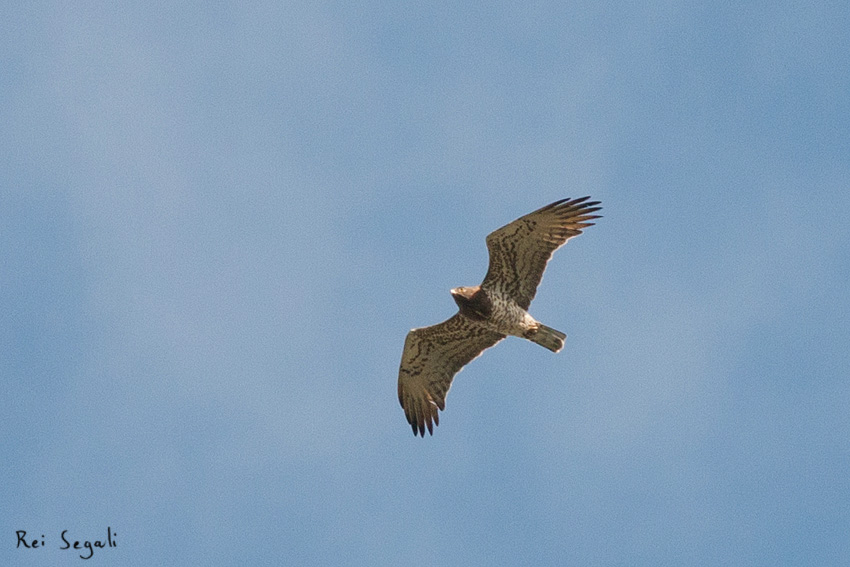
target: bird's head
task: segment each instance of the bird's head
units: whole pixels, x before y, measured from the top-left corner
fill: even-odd
[[[464,300],[469,301],[472,297],[478,290],[479,286],[473,287],[457,287],[450,290],[450,292],[455,301],[459,303]]]
[[[483,293],[479,293],[480,286],[472,287],[459,287],[451,290],[452,296],[458,306],[461,313],[471,319],[476,320],[483,320],[489,317],[491,308],[489,298]]]

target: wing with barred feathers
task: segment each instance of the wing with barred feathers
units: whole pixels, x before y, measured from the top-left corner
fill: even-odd
[[[562,199],[526,215],[491,233],[486,240],[489,252],[489,269],[480,287],[500,291],[509,295],[524,309],[528,308],[535,294],[547,264],[553,253],[571,238],[580,234],[583,229],[595,224],[589,221],[601,217],[591,214],[601,209],[598,201],[587,202],[589,196],[572,200]]]
[[[490,330],[458,313],[444,322],[428,327],[411,330],[406,337],[399,373],[398,388],[399,400],[415,435],[424,435],[426,429],[433,435],[433,427],[439,424],[438,410],[445,409],[445,399],[454,377],[462,368],[485,350],[503,339],[505,335]]]

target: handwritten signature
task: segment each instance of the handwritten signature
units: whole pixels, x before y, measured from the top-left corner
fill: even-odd
[[[82,541],[76,540],[69,540],[66,536],[69,530],[62,530],[60,537],[63,543],[59,547],[60,550],[86,550],[87,555],[79,554],[81,559],[90,559],[94,554],[95,549],[101,549],[117,547],[117,532],[113,532],[108,525],[106,540],[86,540]],[[27,538],[27,532],[24,530],[16,530],[17,542],[16,548],[35,549],[45,548],[47,541],[43,533],[40,538]]]

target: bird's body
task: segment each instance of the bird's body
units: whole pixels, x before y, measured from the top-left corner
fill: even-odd
[[[451,290],[452,295],[458,305],[460,314],[481,324],[496,333],[524,338],[537,342],[556,353],[562,348],[565,335],[543,325],[536,320],[512,298],[499,290],[489,290],[480,286],[476,286],[472,288],[456,288]],[[544,340],[549,336],[553,339],[544,344],[539,342],[540,338]]]
[[[454,376],[463,366],[508,335],[528,339],[554,352],[561,351],[566,335],[539,322],[527,312],[551,254],[570,238],[579,234],[598,216],[590,214],[600,209],[597,202],[587,202],[588,196],[579,199],[558,201],[522,217],[490,234],[487,238],[490,261],[487,274],[479,286],[453,288],[451,294],[460,309],[457,314],[440,324],[413,330],[407,336],[400,366],[398,386],[399,400],[415,433],[424,436],[425,428],[432,434],[434,425],[439,423],[438,411],[445,408],[445,398]]]

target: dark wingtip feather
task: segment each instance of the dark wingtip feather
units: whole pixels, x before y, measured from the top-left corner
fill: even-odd
[[[566,200],[559,202],[555,209],[559,216],[564,217],[571,217],[585,215],[601,210],[600,201],[584,202],[590,197],[584,197],[576,200]]]
[[[553,209],[559,209],[559,211],[575,211],[580,210],[584,212],[593,212],[586,209],[589,207],[594,207],[600,204],[600,201],[596,201],[586,202],[591,198],[590,195],[574,199],[568,198],[560,199],[543,207],[535,212],[536,213],[547,211]],[[600,207],[593,210],[599,210]]]
[[[433,423],[431,417],[425,417],[417,419],[415,418],[410,422],[414,436],[420,436],[424,438],[426,430],[429,434],[433,436],[433,430],[434,426],[439,425],[439,420],[438,415],[433,416]]]

